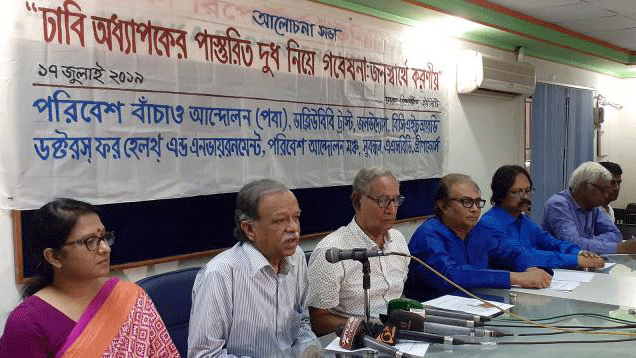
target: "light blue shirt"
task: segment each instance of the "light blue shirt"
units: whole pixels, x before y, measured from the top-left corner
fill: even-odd
[[[600,254],[609,254],[616,253],[618,244],[622,241],[622,236],[619,230],[603,211],[598,207],[584,211],[576,202],[569,191],[565,190],[554,195],[546,201],[544,208],[544,212],[542,225],[544,229],[557,238],[563,240],[567,240],[578,245],[583,249]]]
[[[211,260],[197,275],[193,289],[188,344],[188,357],[193,358],[206,357],[260,357],[265,358],[300,357],[304,349],[311,344],[319,345],[315,335],[311,330],[307,305],[309,286],[305,257],[302,250],[297,247],[294,255],[282,259],[280,274],[276,272],[264,256],[250,243],[238,243]]]

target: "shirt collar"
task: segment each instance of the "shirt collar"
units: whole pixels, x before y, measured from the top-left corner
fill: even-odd
[[[574,205],[577,210],[582,211],[583,211],[581,207],[576,201],[573,197],[570,191],[571,190],[565,190],[561,193],[564,193],[564,196]]]
[[[521,219],[522,217],[523,219],[523,212],[519,217],[515,217],[508,212],[506,210],[499,206],[495,206],[491,209],[493,213],[493,214],[496,218],[502,225],[504,227],[506,227],[510,225],[516,221]]]
[[[474,227],[470,230],[465,239],[460,238],[453,229],[452,229],[445,224],[444,223],[441,219],[442,218],[435,217],[431,220],[434,220],[438,223],[436,223],[440,229],[446,232],[446,234],[450,234],[450,235],[458,240],[463,241],[468,240],[471,236],[472,231],[473,233]]]
[[[243,242],[242,245],[250,266],[251,272],[254,276],[258,272],[262,270],[263,268],[270,267],[273,272],[274,270],[270,263],[258,249],[250,242]],[[285,275],[292,270],[294,266],[293,261],[288,257],[284,257],[281,261],[280,274]]]
[[[356,221],[355,216],[354,217],[349,225],[349,229],[353,232],[356,238],[362,238],[361,244],[366,245],[367,248],[378,248],[378,245],[372,240],[369,237],[359,226]],[[386,249],[387,245],[392,242],[391,236],[388,231],[384,238],[384,248]]]

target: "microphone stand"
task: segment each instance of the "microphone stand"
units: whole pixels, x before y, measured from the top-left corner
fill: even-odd
[[[360,261],[362,264],[363,270],[363,285],[364,293],[365,315],[365,322],[370,322],[370,302],[368,292],[370,288],[370,263],[367,257]]]

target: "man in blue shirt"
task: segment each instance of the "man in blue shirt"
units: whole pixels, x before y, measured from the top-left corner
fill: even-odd
[[[478,221],[485,200],[481,199],[478,186],[469,176],[458,174],[449,174],[442,178],[435,196],[435,217],[424,222],[414,233],[409,243],[409,249],[412,255],[417,257],[448,278],[468,290],[478,287],[509,288],[513,285],[529,288],[544,288],[550,286],[551,276],[543,270],[528,266],[526,258],[522,251],[516,247],[502,243],[498,238],[492,237]],[[457,291],[454,287],[412,259],[409,268],[409,272],[405,288],[405,296],[423,301]],[[515,272],[488,268],[493,265],[510,269]]]
[[[492,195],[491,202],[494,206],[482,216],[480,221],[493,236],[499,236],[503,242],[523,249],[527,254],[534,265],[551,268],[572,268],[579,266],[586,268],[599,268],[604,267],[604,260],[597,255],[583,250],[577,245],[570,242],[557,239],[534,223],[524,212],[530,208],[531,204],[530,195],[532,191],[532,183],[529,173],[522,167],[515,165],[507,165],[499,168],[495,173],[491,183]]]
[[[611,183],[612,177],[610,172],[598,163],[592,162],[585,162],[573,171],[569,184],[569,190],[565,190],[554,195],[545,202],[542,225],[544,229],[559,239],[573,242],[586,250],[602,254],[629,253],[636,253],[636,240],[632,239],[623,241],[621,233],[615,225],[599,207],[604,204],[611,189]]]

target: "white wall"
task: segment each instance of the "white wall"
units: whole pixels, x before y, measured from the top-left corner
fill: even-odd
[[[636,202],[636,103],[635,99],[636,95],[636,79],[625,79],[617,86],[614,92],[607,91],[607,95],[604,91],[600,92],[611,101],[623,105],[623,109],[619,110],[608,106],[605,107],[605,121],[602,125],[607,137],[603,139],[608,141],[609,147],[609,155],[598,159],[616,162],[621,166],[623,170],[621,191],[618,199],[611,205],[616,208],[625,208],[628,203]]]
[[[491,195],[490,184],[493,174],[498,167],[509,164],[523,164],[524,160],[525,108],[525,99],[521,97],[509,97],[481,94],[457,95],[454,87],[455,79],[455,71],[450,78],[449,99],[450,105],[448,135],[449,141],[447,159],[447,173],[461,173],[470,175],[480,187],[482,196],[488,203]],[[457,41],[457,50],[469,49],[508,60],[514,60],[514,54],[474,44],[464,43]]]
[[[4,330],[4,325],[7,316],[12,309],[16,306],[19,301],[19,295],[18,288],[15,283],[14,259],[13,246],[13,232],[11,218],[11,212],[0,208],[0,328],[0,332]]]

